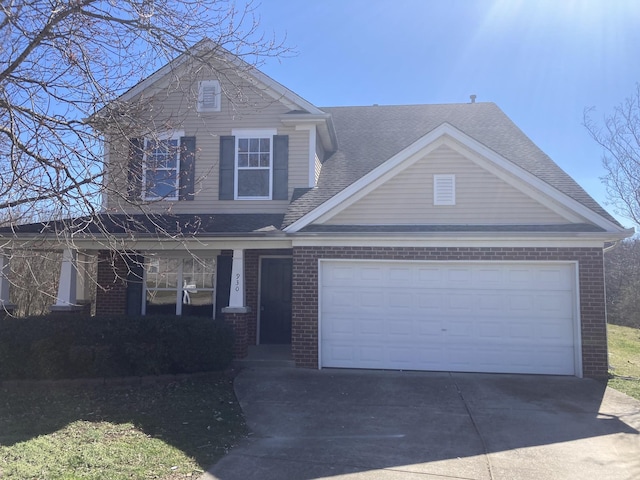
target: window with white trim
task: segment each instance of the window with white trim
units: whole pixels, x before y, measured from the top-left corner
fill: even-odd
[[[220,83],[216,80],[199,81],[197,111],[200,112],[216,112],[220,111],[221,97],[221,92]]]
[[[172,200],[177,200],[179,195],[179,163],[180,141],[181,133],[167,137],[145,138],[143,162],[142,166],[143,184],[143,198],[146,200],[163,199]]]
[[[236,170],[235,181],[235,199],[271,199],[273,179],[273,137],[277,132],[270,130],[266,131],[234,131],[236,141],[235,152],[235,166]]]
[[[182,258],[160,257],[145,258],[145,298],[144,313],[148,315],[153,314],[191,315],[213,317],[215,304],[215,282],[216,262],[215,258],[200,258],[194,257]]]
[[[455,174],[437,174],[433,176],[433,187],[434,197],[433,199],[434,205],[439,206],[456,205]]]

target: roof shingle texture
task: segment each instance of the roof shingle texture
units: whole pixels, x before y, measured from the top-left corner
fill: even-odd
[[[338,141],[338,149],[323,164],[317,187],[305,192],[297,192],[284,219],[283,227],[288,226],[325,202],[345,188],[445,122],[450,124],[496,153],[597,213],[617,224],[618,222],[526,136],[494,103],[343,107],[329,107],[321,109],[332,115]]]
[[[93,217],[83,217],[38,223],[4,227],[0,228],[0,235],[29,234],[56,235],[62,232],[79,236],[91,236],[107,232],[116,235],[159,238],[174,237],[191,237],[215,235],[242,234],[252,233],[257,234],[269,234],[277,231],[283,220],[283,214],[135,214],[131,215],[121,214],[101,214]]]

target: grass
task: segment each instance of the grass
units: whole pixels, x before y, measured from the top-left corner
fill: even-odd
[[[89,479],[152,479],[171,480],[196,478],[212,465],[246,434],[246,427],[233,392],[232,381],[222,374],[210,374],[180,381],[131,386],[88,386],[56,384],[21,386],[0,389],[0,479],[80,480]]]
[[[626,394],[640,400],[640,329],[614,325],[608,325],[608,334],[610,374],[609,386]]]

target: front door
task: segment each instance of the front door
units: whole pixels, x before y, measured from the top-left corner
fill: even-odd
[[[291,337],[292,311],[291,307],[292,299],[292,258],[264,257],[261,264],[260,299],[260,344],[291,344]]]

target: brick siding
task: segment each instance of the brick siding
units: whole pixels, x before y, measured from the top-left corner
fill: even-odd
[[[235,340],[233,350],[233,358],[239,359],[247,357],[249,343],[247,342],[248,327],[248,321],[252,312],[242,313],[223,312],[224,321],[232,327],[233,329]]]
[[[608,366],[606,325],[603,255],[602,248],[529,248],[507,247],[484,248],[463,247],[294,247],[293,252],[293,295],[292,354],[297,366],[311,368],[318,368],[318,259],[360,259],[458,261],[577,261],[579,266],[579,288],[582,344],[582,361],[584,377],[606,378]]]
[[[124,258],[116,252],[105,250],[101,250],[98,255],[96,305],[96,316],[123,315],[126,313],[126,277],[128,269]]]

